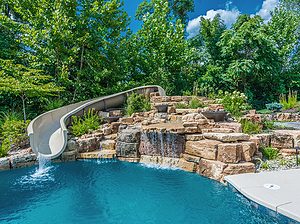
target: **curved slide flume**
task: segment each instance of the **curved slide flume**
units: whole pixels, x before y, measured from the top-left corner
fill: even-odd
[[[36,154],[40,153],[45,158],[53,159],[59,156],[64,150],[67,144],[67,126],[71,120],[71,116],[81,116],[90,109],[93,108],[97,111],[109,109],[118,107],[125,102],[125,98],[129,92],[133,92],[145,94],[149,94],[152,92],[159,92],[159,96],[165,96],[165,92],[163,88],[154,84],[149,86],[145,86],[139,87],[115,94],[103,97],[88,100],[62,107],[45,113],[40,115],[31,121],[27,129],[28,135],[30,139],[30,144],[33,151]]]

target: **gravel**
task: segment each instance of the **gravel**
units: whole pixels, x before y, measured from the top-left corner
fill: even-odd
[[[256,171],[257,173],[271,171],[276,171],[294,169],[300,169],[300,159],[298,156],[299,161],[299,165],[297,167],[296,162],[296,156],[288,156],[282,157],[282,156],[272,160],[267,160],[259,162],[256,165]]]

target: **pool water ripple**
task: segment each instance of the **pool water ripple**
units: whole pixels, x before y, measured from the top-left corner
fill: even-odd
[[[190,173],[177,169],[153,165],[137,164],[114,161],[92,162],[80,161],[64,163],[53,164],[42,173],[38,173],[38,167],[31,167],[15,170],[0,172],[0,223],[20,223],[24,224],[47,223],[147,223],[280,223],[276,219],[266,216],[250,206],[249,202],[244,198],[230,191],[227,187],[220,183],[203,177],[194,173]]]

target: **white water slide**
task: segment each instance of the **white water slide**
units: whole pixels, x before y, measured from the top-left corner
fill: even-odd
[[[62,107],[45,113],[40,115],[31,121],[27,129],[28,135],[30,138],[30,144],[33,151],[36,154],[40,153],[43,157],[51,159],[58,157],[64,150],[67,144],[67,127],[71,120],[71,116],[83,116],[84,112],[88,113],[89,109],[93,108],[97,111],[105,111],[106,109],[119,107],[123,103],[125,102],[126,96],[132,92],[143,94],[149,94],[152,92],[159,92],[159,96],[165,96],[165,90],[159,86],[152,85],[150,86],[144,86],[136,88],[130,90],[107,96],[88,100]]]

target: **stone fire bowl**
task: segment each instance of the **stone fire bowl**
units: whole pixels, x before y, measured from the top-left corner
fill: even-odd
[[[226,114],[230,112],[228,111],[204,111],[206,112],[201,112],[201,114],[202,114],[208,119],[214,119],[215,122],[222,121],[226,115]]]
[[[167,112],[168,106],[169,105],[157,105],[155,106],[154,106],[158,111],[159,112]]]
[[[109,123],[110,125],[110,123],[118,121],[119,117],[120,118],[122,117],[120,116],[116,117],[106,117],[102,118],[105,119],[103,120]]]

